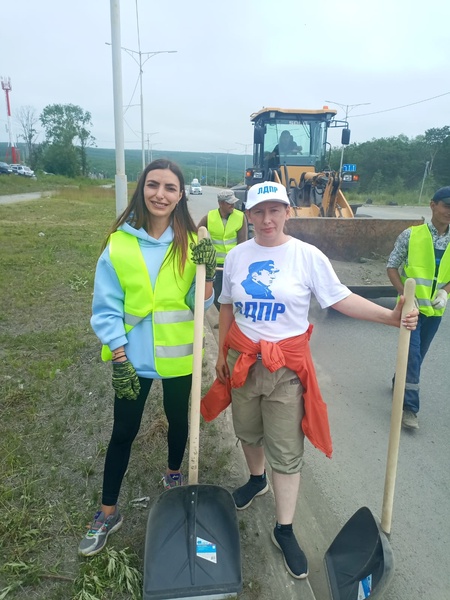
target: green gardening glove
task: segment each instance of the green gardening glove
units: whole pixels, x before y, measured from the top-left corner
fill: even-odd
[[[215,277],[216,265],[216,251],[210,239],[209,238],[205,238],[196,244],[193,241],[190,245],[192,252],[192,259],[195,264],[205,264],[206,268],[206,281],[213,281]]]
[[[112,365],[113,369],[112,380],[112,385],[119,399],[136,400],[140,391],[140,383],[138,377],[134,368],[130,361],[127,360],[123,362],[113,362]]]

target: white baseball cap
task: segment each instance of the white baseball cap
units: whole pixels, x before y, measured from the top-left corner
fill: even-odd
[[[273,201],[280,202],[289,206],[290,204],[285,187],[281,184],[274,182],[266,181],[252,186],[248,191],[246,204],[245,207],[248,210],[262,202],[269,201]]]

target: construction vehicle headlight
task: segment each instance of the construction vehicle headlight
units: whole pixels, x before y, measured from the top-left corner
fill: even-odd
[[[253,178],[256,179],[262,179],[263,175],[262,172],[255,171],[253,174]]]

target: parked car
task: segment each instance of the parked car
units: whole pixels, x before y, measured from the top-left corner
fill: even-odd
[[[13,173],[24,176],[29,177],[34,177],[34,171],[29,168],[28,166],[17,164],[13,164],[9,166],[11,167]]]
[[[12,171],[11,166],[4,162],[0,162],[0,174],[12,174]]]
[[[190,184],[190,188],[189,193],[192,194],[202,194],[202,189],[201,185],[197,182],[193,182]]]

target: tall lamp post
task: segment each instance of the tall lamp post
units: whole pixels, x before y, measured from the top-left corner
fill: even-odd
[[[347,121],[348,114],[349,114],[351,110],[359,106],[363,106],[368,105],[371,103],[347,104],[343,104],[336,102],[325,100],[325,102],[332,104],[334,104],[340,107],[344,110],[345,110],[345,120]],[[343,162],[344,150],[344,146],[342,143],[341,151],[340,164],[339,173],[342,173]]]
[[[145,170],[145,144],[144,121],[143,85],[143,67],[148,60],[156,55],[166,53],[174,53],[178,52],[174,50],[166,51],[168,50],[160,51],[143,52],[140,50],[134,50],[121,46],[121,49],[128,53],[139,66],[140,99],[141,134],[142,164],[142,169]],[[110,45],[107,41],[106,44]]]
[[[205,167],[205,185],[208,185],[208,172],[207,168],[208,166],[208,162],[210,159],[211,158],[201,157],[200,160],[203,161],[204,161]]]
[[[245,160],[244,171],[244,182],[245,180],[246,169],[247,163],[247,148],[253,144],[246,144],[238,142],[235,142],[239,145],[240,145],[244,147],[245,157],[244,162]]]
[[[150,159],[149,162],[152,162],[153,160],[153,147],[157,145],[160,145],[160,143],[152,143],[154,144],[149,144]]]
[[[230,149],[222,148],[222,150],[225,150],[227,154],[226,165],[226,178],[225,187],[228,188],[228,175],[229,157],[229,153],[233,148]]]
[[[146,134],[147,138],[147,157],[146,164],[149,164],[147,163],[152,162],[152,158],[151,157],[149,161],[149,156],[153,156],[152,155],[150,150],[152,146],[150,143],[150,136],[152,136],[157,134],[160,132],[151,132],[153,133],[148,133]]]
[[[116,161],[115,188],[116,210],[116,216],[119,216],[127,206],[128,202],[127,179],[125,168],[124,135],[123,124],[122,74],[120,44],[121,40],[120,17],[120,5],[119,0],[110,0],[111,39],[113,82],[114,118]]]

